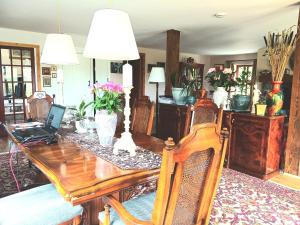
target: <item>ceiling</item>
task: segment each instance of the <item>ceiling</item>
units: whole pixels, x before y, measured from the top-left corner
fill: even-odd
[[[216,55],[250,53],[255,52],[264,45],[262,36],[269,31],[279,31],[283,29],[297,24],[299,6],[293,5],[298,1],[292,0],[190,0],[78,0],[28,0],[24,1],[16,0],[0,0],[0,27],[47,33],[53,32],[57,32],[57,15],[60,10],[61,14],[61,20],[62,32],[87,36],[93,14],[96,10],[104,8],[112,8],[127,11],[130,17],[138,46],[161,49],[165,49],[166,43],[166,30],[173,29],[181,31],[181,40],[180,47],[182,52],[185,52],[208,55]],[[224,18],[220,19],[213,17],[216,12],[227,12],[228,15]]]

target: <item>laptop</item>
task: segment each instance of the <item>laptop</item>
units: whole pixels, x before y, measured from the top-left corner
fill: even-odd
[[[24,129],[20,129],[16,128],[12,133],[17,140],[23,143],[27,142],[40,141],[51,141],[54,137],[55,139],[55,134],[56,132],[59,128],[64,115],[65,109],[65,107],[60,105],[54,104],[52,104],[50,109],[44,126],[40,127],[32,127]]]

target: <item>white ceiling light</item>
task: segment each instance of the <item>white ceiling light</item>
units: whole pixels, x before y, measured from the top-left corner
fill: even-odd
[[[220,12],[213,15],[217,18],[223,18],[228,14],[225,12]]]
[[[90,28],[88,36],[83,55],[87,57],[92,58],[111,60],[130,60],[139,59],[139,55],[135,39],[133,32],[128,14],[124,12],[118,10],[108,9],[103,9],[95,12]]]
[[[48,34],[45,42],[41,58],[41,63],[60,65],[66,65],[79,64],[78,60],[73,42],[72,38],[70,35],[64,34]]]

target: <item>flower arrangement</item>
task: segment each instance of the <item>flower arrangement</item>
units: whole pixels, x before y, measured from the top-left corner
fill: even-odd
[[[207,73],[206,77],[205,77],[206,79],[209,83],[212,86],[216,89],[218,87],[223,87],[227,90],[231,87],[236,85],[236,83],[234,79],[234,75],[233,71],[229,68],[225,68],[222,70],[221,70],[214,68],[210,68]]]
[[[94,83],[96,84],[90,86],[91,93],[95,93],[96,97],[95,101],[94,101],[89,104],[92,104],[93,108],[97,110],[107,110],[109,114],[119,112],[117,111],[122,111],[121,106],[121,97],[123,94],[123,89],[121,85],[110,82],[103,84],[98,83]]]

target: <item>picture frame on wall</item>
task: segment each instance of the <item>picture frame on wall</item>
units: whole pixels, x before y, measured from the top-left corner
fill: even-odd
[[[53,65],[51,67],[51,72],[56,72],[57,70],[57,66]]]
[[[214,65],[216,69],[216,70],[220,70],[220,71],[224,70],[225,66],[224,64],[216,64]]]
[[[51,75],[51,68],[49,67],[42,67],[42,75]]]
[[[111,74],[112,73],[120,73],[120,74],[122,73],[122,69],[123,63],[117,62],[111,62],[110,67]]]
[[[52,73],[52,78],[57,78],[57,73]]]
[[[43,76],[43,87],[51,87],[51,76]]]

